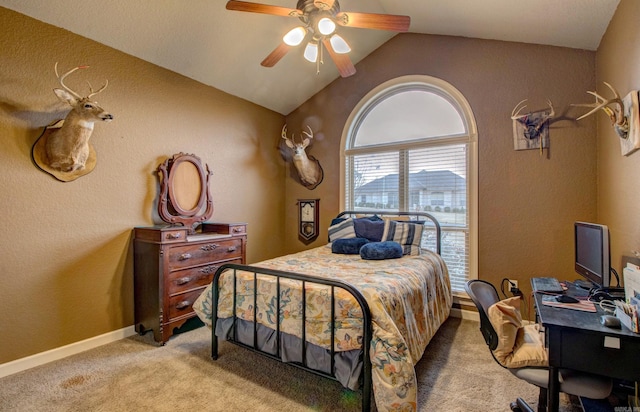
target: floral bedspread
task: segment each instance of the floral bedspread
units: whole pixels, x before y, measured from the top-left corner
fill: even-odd
[[[414,366],[421,358],[427,345],[439,327],[449,315],[452,303],[450,284],[447,268],[439,255],[426,251],[419,255],[386,260],[362,260],[359,255],[332,254],[330,247],[324,246],[257,263],[252,266],[286,271],[345,281],[358,289],[366,299],[372,315],[373,336],[370,352],[373,387],[377,408],[381,411],[417,411],[417,384]],[[244,279],[238,278],[236,289],[237,314],[241,319],[252,320],[275,328],[276,300],[276,282],[259,277],[257,285],[259,296],[254,315],[253,288],[253,274]],[[330,293],[328,287],[306,284],[306,340],[324,347],[330,346]],[[360,348],[362,343],[362,323],[360,307],[346,291],[339,288],[336,292],[335,309],[337,327],[335,333],[335,351]],[[299,281],[287,280],[280,284],[280,311],[281,331],[301,336],[301,287]],[[232,277],[222,275],[218,318],[231,317],[233,296]],[[211,284],[192,306],[204,323],[211,326]]]

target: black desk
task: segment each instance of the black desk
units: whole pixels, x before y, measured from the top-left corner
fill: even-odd
[[[619,330],[608,328],[600,324],[600,316],[605,313],[595,304],[598,312],[594,313],[542,305],[542,293],[535,293],[535,305],[539,323],[545,327],[546,340],[549,356],[548,412],[558,412],[559,398],[558,368],[563,368],[576,370],[631,381],[640,381],[640,334],[636,334],[623,326]]]

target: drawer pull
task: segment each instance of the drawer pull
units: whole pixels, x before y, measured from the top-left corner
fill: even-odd
[[[181,277],[183,278],[179,278],[176,282],[176,284],[180,286],[189,283],[192,279],[189,277]]]
[[[243,228],[239,227],[235,227],[234,226],[233,231],[237,233],[243,232]]]
[[[168,233],[166,236],[167,239],[170,240],[180,239],[182,236],[182,234],[178,232],[179,233]]]
[[[191,304],[191,302],[186,300],[184,301],[182,301],[175,305],[178,310],[182,310],[189,307]]]
[[[190,259],[193,256],[189,253],[185,253],[179,256],[179,260],[182,261]]]
[[[228,248],[227,251],[228,252],[234,252],[238,249],[234,246],[232,246]]]
[[[201,246],[201,250],[206,251],[211,251],[217,249],[219,245],[217,244],[207,244],[209,245],[205,245]]]
[[[217,270],[217,266],[207,266],[200,269],[199,272],[205,274],[209,274],[213,273]]]

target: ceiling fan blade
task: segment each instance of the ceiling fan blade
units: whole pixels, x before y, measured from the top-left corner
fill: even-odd
[[[278,45],[261,63],[262,66],[267,67],[272,67],[280,61],[287,53],[290,49],[292,47],[283,42]]]
[[[336,15],[337,23],[343,26],[361,28],[384,30],[403,32],[407,32],[410,25],[410,16],[368,13],[346,12],[341,12]]]
[[[300,10],[277,6],[256,3],[241,1],[231,0],[226,3],[226,9],[229,10],[259,13],[289,17],[298,17],[303,14]]]
[[[335,52],[330,43],[328,39],[323,39],[323,44],[325,48],[328,52],[337,67],[341,77],[345,78],[350,76],[356,73],[356,70],[348,55],[349,54],[340,54]]]

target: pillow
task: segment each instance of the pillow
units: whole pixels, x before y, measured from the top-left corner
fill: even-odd
[[[399,243],[392,241],[386,241],[382,242],[371,242],[367,243],[360,248],[360,255],[362,259],[369,260],[377,260],[401,258],[403,255],[403,251],[402,247]]]
[[[516,340],[512,356],[506,358],[506,366],[509,368],[534,367],[548,367],[548,353],[545,349],[544,344],[544,332],[540,331],[540,324],[529,324],[518,330]]]
[[[376,216],[370,218],[368,217],[354,219],[354,226],[355,232],[357,237],[367,239],[373,242],[380,242],[384,231],[385,221]]]
[[[400,243],[403,249],[403,253],[406,255],[420,255],[420,246],[422,238],[422,234],[424,227],[422,224],[411,223],[386,220],[385,223],[382,241],[394,241]]]
[[[329,241],[332,242],[338,239],[349,238],[355,238],[356,236],[352,217],[344,220],[329,227],[328,231],[329,235]]]
[[[519,310],[521,299],[518,295],[496,303],[490,306],[486,312],[492,325],[498,336],[498,343],[493,352],[497,360],[502,364],[508,355],[512,354],[516,339],[518,329],[522,328],[522,318]]]
[[[345,238],[336,240],[331,244],[332,252],[338,254],[359,254],[361,247],[370,242],[364,238],[359,238]]]
[[[522,320],[519,309],[520,305],[520,297],[516,296],[496,303],[488,308],[487,313],[490,321],[498,336],[498,345],[493,351],[496,360],[507,368],[518,368],[527,366],[548,367],[548,357],[544,345],[544,339],[537,324],[522,326]]]

